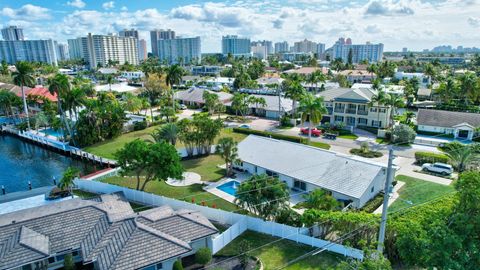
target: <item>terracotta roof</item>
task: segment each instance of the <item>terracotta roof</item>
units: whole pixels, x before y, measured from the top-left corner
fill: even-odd
[[[47,88],[41,87],[42,86],[37,86],[37,87],[30,89],[30,90],[27,94],[27,95],[32,96],[38,96],[43,97],[51,101],[52,102],[56,102],[58,101],[57,94],[52,95]],[[39,101],[40,103],[42,102],[40,101]]]

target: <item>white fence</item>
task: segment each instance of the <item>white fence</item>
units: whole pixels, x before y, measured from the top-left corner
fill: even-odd
[[[167,205],[176,210],[183,209],[187,209],[199,212],[210,220],[224,224],[231,224],[230,228],[213,239],[213,252],[216,253],[246,230],[250,230],[292,240],[301,243],[315,247],[324,248],[329,251],[358,259],[363,259],[363,252],[360,250],[312,237],[308,236],[308,228],[299,228],[273,222],[267,221],[257,218],[194,204],[153,194],[113,185],[94,181],[76,179],[75,183],[77,187],[83,190],[95,193],[104,193],[123,192],[126,198],[131,201],[146,205],[158,206]]]

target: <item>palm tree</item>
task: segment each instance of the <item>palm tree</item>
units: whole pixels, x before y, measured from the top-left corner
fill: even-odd
[[[30,125],[28,109],[25,93],[24,88],[26,86],[33,86],[35,82],[34,78],[32,75],[34,71],[33,70],[32,66],[27,62],[20,61],[15,64],[16,70],[12,74],[14,84],[21,87],[21,92],[23,101],[24,111],[25,114],[27,119],[27,124],[29,131],[30,129]]]
[[[460,172],[464,172],[470,163],[480,160],[480,155],[477,151],[474,146],[457,143],[459,144],[455,144],[455,147],[447,147],[444,151],[450,161],[456,169]]]
[[[70,90],[71,86],[67,76],[63,74],[57,73],[54,77],[49,79],[48,84],[49,82],[49,91],[52,95],[56,95],[57,97],[57,104],[61,119],[67,130],[67,131],[72,139],[73,137],[72,131],[68,122],[66,121],[64,112],[62,104],[62,97],[66,96],[66,95]]]
[[[175,112],[175,106],[174,91],[173,86],[181,83],[182,77],[184,75],[184,71],[182,67],[176,64],[169,67],[166,72],[166,84],[171,87],[172,95],[172,107]]]
[[[294,80],[286,79],[282,84],[283,90],[285,93],[285,97],[290,98],[292,101],[292,113],[295,118],[297,103],[297,102],[302,99],[302,98],[305,94],[305,90],[301,84],[298,80]]]
[[[308,118],[309,122],[309,141],[311,140],[311,136],[312,130],[314,125],[318,125],[322,120],[323,114],[327,113],[327,109],[325,107],[323,97],[316,97],[312,94],[308,92],[300,101],[299,112],[301,113],[301,117],[302,125]]]
[[[405,122],[408,126],[409,125],[412,123],[412,119],[415,117],[415,113],[411,111],[407,111],[405,114]]]
[[[74,181],[77,176],[78,178],[79,172],[79,170],[78,169],[73,167],[69,167],[64,173],[58,185],[59,188],[63,190],[68,190],[69,192],[72,196],[73,198],[72,187],[74,185]]]
[[[380,120],[379,122],[380,116],[380,106],[384,105],[387,100],[389,97],[389,96],[386,92],[382,90],[378,90],[376,94],[375,94],[371,97],[371,101],[368,104],[370,107],[375,106],[377,110],[377,120],[378,128],[380,128]]]
[[[153,131],[152,136],[156,142],[165,141],[169,142],[171,145],[175,146],[180,132],[179,127],[174,123],[168,123]]]
[[[109,75],[106,77],[106,81],[109,86],[109,90],[111,93],[112,89],[111,86],[114,81],[114,80],[113,76]]]
[[[74,87],[69,91],[65,93],[65,106],[68,110],[69,112],[70,120],[72,120],[72,116],[74,115],[76,120],[77,118],[78,120],[78,109],[76,108],[83,106],[85,101],[86,95],[85,90],[79,87]]]
[[[429,63],[427,63],[424,68],[424,74],[428,76],[430,78],[432,85],[436,76],[436,71],[433,65]]]
[[[404,102],[404,98],[399,95],[394,95],[387,95],[387,97],[385,101],[385,105],[390,106],[391,110],[390,115],[390,124],[393,124],[394,120],[394,115],[396,114],[397,108],[403,107],[405,105]]]
[[[257,113],[258,107],[259,105],[263,107],[266,107],[267,105],[265,98],[262,97],[250,96],[248,100],[248,103],[251,104],[255,104],[255,112],[258,116],[258,111]]]
[[[323,84],[326,80],[325,75],[323,74],[321,70],[316,70],[313,72],[308,76],[307,77],[307,82],[312,85],[315,85],[315,94],[317,93],[318,85],[318,83],[322,82]]]
[[[226,164],[226,176],[230,176],[232,172],[233,163],[238,162],[238,155],[237,142],[234,141],[233,138],[229,137],[223,137],[225,138],[220,138],[217,144],[216,149],[216,153],[220,155],[224,160]]]

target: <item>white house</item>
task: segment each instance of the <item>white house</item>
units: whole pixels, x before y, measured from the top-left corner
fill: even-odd
[[[146,76],[145,75],[142,71],[123,71],[120,76],[121,77],[127,79],[127,80],[140,79]]]
[[[455,138],[467,140],[472,140],[476,132],[476,128],[480,127],[480,114],[476,113],[457,112],[425,109],[419,109],[417,116],[417,120],[418,130],[421,131],[443,134],[452,134]]]
[[[347,205],[351,202],[353,207],[360,208],[367,202],[384,189],[384,185],[386,178],[386,165],[365,160],[359,157],[348,156],[322,149],[301,144],[252,135],[238,144],[238,155],[241,163],[235,166],[239,169],[246,171],[252,174],[266,174],[272,176],[276,176],[293,190],[309,192],[320,188],[331,192],[333,197]]]
[[[421,85],[425,87],[426,86],[430,84],[431,84],[431,80],[429,76],[427,76],[423,73],[416,72],[414,73],[404,72],[400,71],[396,71],[394,74],[394,77],[399,80],[405,79],[403,80],[409,80],[416,77]]]

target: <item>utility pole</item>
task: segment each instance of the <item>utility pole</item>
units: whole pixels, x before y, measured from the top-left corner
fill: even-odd
[[[381,220],[379,233],[377,250],[379,254],[383,254],[385,234],[386,229],[387,215],[389,197],[391,181],[393,177],[394,173],[393,168],[393,162],[394,156],[392,147],[390,147],[389,152],[388,165],[386,178],[384,192],[384,198],[383,203]]]

